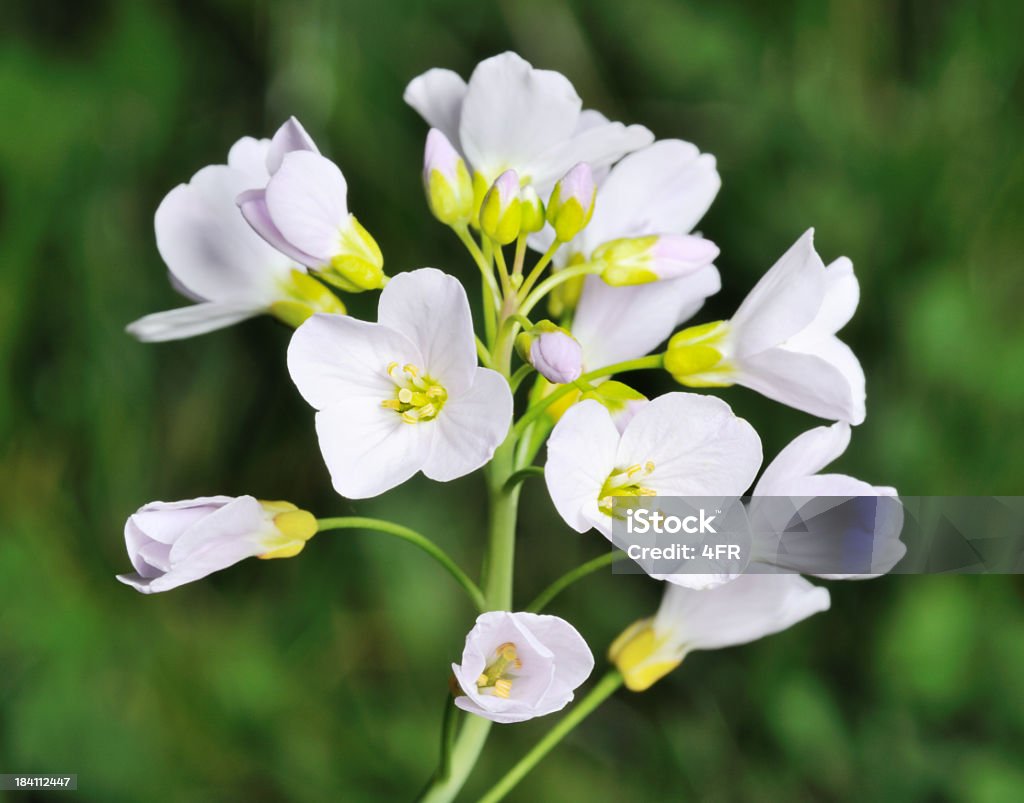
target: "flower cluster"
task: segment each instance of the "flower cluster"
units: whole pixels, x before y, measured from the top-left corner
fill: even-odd
[[[481,276],[483,317],[475,327],[467,294],[459,279],[430,267],[384,275],[382,250],[349,210],[345,176],[293,117],[268,140],[239,139],[225,164],[206,167],[166,196],[155,216],[157,244],[176,288],[195,303],[144,317],[127,328],[142,341],[195,336],[265,312],[295,329],[286,356],[290,377],[315,414],[319,448],[335,491],[350,500],[378,496],[420,473],[442,483],[485,468],[491,511],[487,564],[480,587],[429,539],[398,524],[358,518],[318,519],[290,504],[222,497],[146,505],[129,518],[124,534],[135,573],[118,578],[144,593],[169,590],[249,557],[293,557],[317,531],[344,527],[377,529],[408,540],[436,558],[467,590],[481,612],[453,672],[454,705],[495,722],[517,722],[564,708],[594,668],[592,652],[573,626],[558,617],[513,609],[511,581],[519,482],[542,471],[554,508],[572,530],[610,535],[615,497],[744,495],[753,486],[752,515],[759,497],[896,495],[894,490],[821,471],[847,448],[852,427],[865,419],[865,380],[859,361],[836,334],[856,311],[859,286],[849,259],[823,263],[809,230],[767,271],[730,319],[683,327],[721,286],[718,245],[695,231],[721,185],[714,158],[681,139],[656,140],[645,127],[614,122],[583,105],[568,79],[506,53],[479,63],[467,82],[450,70],[432,69],[410,82],[404,98],[428,123],[422,176],[428,208],[464,244]],[[829,606],[829,592],[799,577],[829,545],[816,540],[780,560],[762,555],[782,575],[670,578],[658,614],[628,627],[608,652],[628,689],[645,690],[694,650],[727,647],[778,632]],[[833,423],[801,434],[762,471],[762,444],[754,427],[708,391],[734,384]],[[616,377],[638,369],[663,370],[689,390],[649,399]],[[344,294],[379,291],[377,319],[370,323],[345,314]],[[903,554],[897,526],[872,563],[872,573],[887,572]],[[546,440],[546,461],[534,465]],[[526,406],[515,416],[517,394]]]

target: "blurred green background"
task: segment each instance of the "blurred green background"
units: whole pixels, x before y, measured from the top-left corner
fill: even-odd
[[[716,154],[725,185],[701,228],[722,247],[723,289],[698,320],[726,317],[763,271],[811,224],[823,257],[851,256],[863,286],[862,306],[845,334],[868,370],[869,414],[838,468],[909,494],[1018,494],[1024,484],[1024,270],[1024,96],[1021,4],[1013,2],[694,2],[597,0],[384,2],[9,2],[0,24],[0,450],[0,772],[77,772],[82,800],[408,800],[433,769],[448,663],[458,656],[473,613],[452,582],[416,551],[369,532],[324,533],[295,561],[251,562],[165,595],[145,599],[113,580],[128,567],[121,536],[124,518],[146,501],[220,493],[289,499],[322,515],[377,514],[422,528],[470,568],[481,558],[484,515],[479,476],[443,486],[417,480],[379,499],[355,504],[335,497],[317,450],[312,415],[287,379],[283,357],[290,332],[267,318],[179,344],[141,345],[122,332],[136,316],[184,303],[169,286],[153,241],[152,215],[162,196],[245,134],[267,135],[295,113],[348,175],[352,206],[383,247],[390,272],[432,264],[476,282],[458,243],[426,211],[418,178],[425,127],[400,98],[406,81],[432,65],[468,73],[478,59],[508,48],[569,76],[588,105]],[[905,577],[832,585],[833,611],[756,645],[688,657],[682,668],[642,696],[621,692],[574,733],[512,796],[520,800],[1024,800],[1024,585],[1018,577]],[[567,532],[538,483],[525,494],[518,595],[522,603],[565,569],[606,549],[603,539]],[[653,611],[660,588],[644,578],[598,575],[575,587],[553,605],[600,651],[626,624]],[[816,421],[737,388],[722,395],[761,431],[768,456]],[[480,793],[548,730],[553,719],[496,729],[466,793]],[[648,377],[645,391],[669,390],[660,377]],[[372,315],[371,298],[354,309]]]

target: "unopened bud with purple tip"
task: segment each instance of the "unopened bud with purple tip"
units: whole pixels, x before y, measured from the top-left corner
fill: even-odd
[[[474,207],[474,196],[472,183],[465,162],[442,132],[431,128],[426,141],[424,159],[423,181],[429,207],[432,213],[440,222],[450,226],[468,222],[472,216]]]
[[[553,226],[558,242],[569,242],[587,226],[593,214],[597,190],[591,168],[587,163],[581,162],[569,170],[556,184],[549,200],[546,211],[547,221]]]
[[[592,261],[603,265],[601,276],[606,283],[613,286],[626,286],[679,278],[692,274],[712,264],[719,254],[719,249],[714,243],[699,236],[668,234],[616,239],[600,245],[592,254]]]
[[[507,170],[497,178],[485,195],[481,206],[479,220],[481,231],[499,246],[511,243],[519,236],[521,225],[520,180],[515,170]]]
[[[550,321],[545,320],[540,322],[530,330],[519,335],[516,341],[516,348],[521,357],[535,368],[544,378],[553,383],[562,384],[574,382],[582,373],[582,349],[580,344],[569,332]]]

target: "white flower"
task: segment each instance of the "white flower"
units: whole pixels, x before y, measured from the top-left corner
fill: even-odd
[[[143,593],[158,593],[200,579],[249,557],[278,558],[295,556],[318,530],[313,515],[286,502],[261,502],[250,496],[233,497],[214,496],[169,503],[153,502],[142,507],[128,519],[125,528],[126,548],[136,573],[119,575],[117,579]]]
[[[727,585],[708,590],[695,590],[667,584],[659,610],[653,618],[636,622],[620,635],[610,648],[609,657],[623,674],[625,685],[635,691],[645,690],[677,666],[690,651],[717,649],[748,643],[784,630],[818,612],[827,610],[830,605],[829,592],[794,575],[743,575]]]
[[[558,72],[536,69],[514,53],[507,52],[478,63],[468,83],[449,69],[432,69],[412,80],[406,89],[404,98],[431,126],[441,131],[469,162],[476,184],[486,190],[502,172],[514,168],[525,183],[532,183],[544,198],[556,180],[578,162],[586,162],[596,169],[610,165],[629,152],[649,144],[654,138],[645,127],[610,122],[596,112],[582,110],[582,103],[570,82]]]
[[[850,426],[840,422],[830,426],[817,427],[800,435],[787,445],[767,467],[755,486],[750,504],[751,528],[755,538],[752,559],[763,567],[752,566],[748,571],[764,571],[765,565],[830,579],[867,579],[888,572],[905,555],[906,547],[900,540],[904,516],[895,488],[874,486],[847,475],[819,473],[828,465],[844,453],[850,441]],[[841,504],[849,504],[848,499],[858,505],[857,521],[841,532],[822,532],[813,522],[847,521],[841,517],[827,518],[827,511]],[[866,566],[871,572],[856,574],[835,574],[821,569],[846,565],[852,562]],[[792,514],[798,514],[807,525],[800,528],[791,527]],[[764,497],[789,497],[785,501]],[[871,497],[882,497],[876,503]]]
[[[593,656],[585,641],[575,628],[563,619],[554,616],[499,611],[484,613],[477,618],[475,626],[467,636],[461,664],[452,664],[455,677],[464,694],[455,698],[455,704],[461,709],[499,723],[519,722],[561,710],[573,699],[573,691],[590,676],[594,663]]]
[[[601,246],[617,240],[658,235],[689,235],[709,208],[721,184],[713,156],[701,153],[694,145],[678,140],[663,140],[623,158],[599,185],[597,205],[589,225],[570,243],[560,249],[555,261],[560,265],[590,261]],[[666,339],[678,325],[696,314],[707,297],[721,290],[720,275],[709,259],[707,265],[679,278],[626,287],[612,287],[597,276],[589,276],[577,288],[579,295],[571,331],[582,344],[586,369],[591,370],[648,354]],[[551,243],[551,233],[545,230],[530,245],[543,250]]]
[[[550,496],[561,517],[575,530],[582,533],[594,526],[610,539],[612,528],[611,510],[616,496],[740,496],[754,479],[762,458],[760,438],[749,424],[735,415],[727,404],[713,397],[682,393],[668,393],[640,407],[620,433],[607,409],[597,401],[585,400],[569,408],[554,429],[548,443],[548,457],[544,473]]]
[[[680,383],[693,387],[741,384],[769,398],[823,418],[858,424],[865,419],[865,377],[856,356],[835,334],[850,320],[859,300],[859,287],[850,261],[842,257],[826,267],[813,247],[813,230],[808,230],[759,281],[730,320],[687,329],[672,337],[664,365]]]
[[[194,175],[188,184],[179,185],[164,198],[155,214],[156,243],[176,288],[197,304],[145,316],[126,327],[128,332],[143,341],[164,341],[202,334],[268,312],[295,326],[314,311],[343,312],[345,307],[328,289],[306,274],[305,268],[267,244],[251,230],[235,206],[235,199],[240,193],[265,184],[269,176],[266,165],[271,142],[246,137],[238,141],[230,150],[227,165],[207,166]]]
[[[473,329],[466,292],[456,279],[434,269],[425,268],[393,277],[380,296],[377,324],[337,315],[315,315],[295,332],[288,351],[288,365],[293,380],[306,401],[318,410],[316,422],[320,446],[337,492],[354,499],[374,496],[400,484],[420,470],[433,480],[448,481],[469,473],[485,464],[507,434],[512,414],[512,397],[507,381],[495,371],[477,367]]]

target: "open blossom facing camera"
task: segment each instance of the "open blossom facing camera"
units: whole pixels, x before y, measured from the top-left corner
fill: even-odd
[[[809,230],[787,251],[750,292],[731,320],[686,329],[671,338],[664,366],[680,383],[692,387],[743,385],[781,403],[824,418],[859,424],[865,419],[865,380],[863,370],[854,354],[835,334],[851,319],[859,301],[859,287],[850,261],[843,257],[826,267],[813,247],[813,230]]]
[[[478,63],[468,83],[451,70],[433,68],[413,80],[405,90],[405,99],[433,128],[439,129],[469,163],[479,198],[502,172],[513,168],[524,183],[534,184],[544,197],[556,181],[578,162],[586,162],[595,168],[609,166],[624,155],[653,141],[650,131],[642,126],[610,122],[597,112],[582,110],[582,102],[568,79],[554,71],[536,69],[515,53],[507,52]]]
[[[295,326],[314,312],[345,312],[343,304],[330,290],[308,275],[304,266],[267,244],[249,228],[235,205],[235,198],[242,192],[265,184],[269,176],[266,165],[271,148],[270,140],[241,139],[230,149],[228,164],[204,167],[186,184],[179,185],[164,198],[155,215],[157,247],[170,272],[173,284],[196,304],[146,316],[129,325],[128,331],[142,341],[162,341],[190,337],[231,325],[260,314],[269,313]]]
[[[345,316],[316,315],[296,330],[288,351],[288,366],[293,380],[307,402],[318,410],[316,421],[320,445],[336,491],[344,496],[359,498],[374,496],[404,482],[419,470],[432,479],[447,482],[484,466],[508,431],[512,413],[512,396],[506,379],[493,370],[478,367],[468,300],[460,282],[437,270],[426,268],[395,276],[381,294],[376,325]]]
[[[145,594],[162,592],[199,579],[250,557],[271,558],[293,557],[317,531],[317,522],[311,514],[285,502],[261,502],[250,496],[234,497],[214,496],[169,503],[153,502],[142,507],[128,519],[125,528],[126,548],[136,573],[117,576],[120,581]]]
[[[561,710],[572,700],[574,690],[590,676],[594,665],[592,653],[581,635],[568,622],[554,616],[499,611],[482,614],[467,637],[461,664],[451,666],[462,693],[454,702],[461,709],[500,723],[519,722]]]
[[[795,575],[744,575],[727,584],[710,590],[696,590],[667,584],[658,613],[652,618],[638,621],[625,630],[610,647],[609,656],[622,674],[626,687],[634,691],[643,691],[678,666],[688,653],[698,650],[718,649],[745,644],[782,631],[830,606],[829,592]]]
[[[570,408],[557,424],[548,442],[548,459],[543,473],[554,505],[567,524],[581,534],[594,527],[610,538],[612,527],[611,515],[615,496],[738,496],[745,492],[754,479],[762,458],[760,438],[746,421],[734,415],[727,404],[715,398],[684,393],[668,393],[639,407],[620,434],[608,410],[596,401],[584,400]]]

